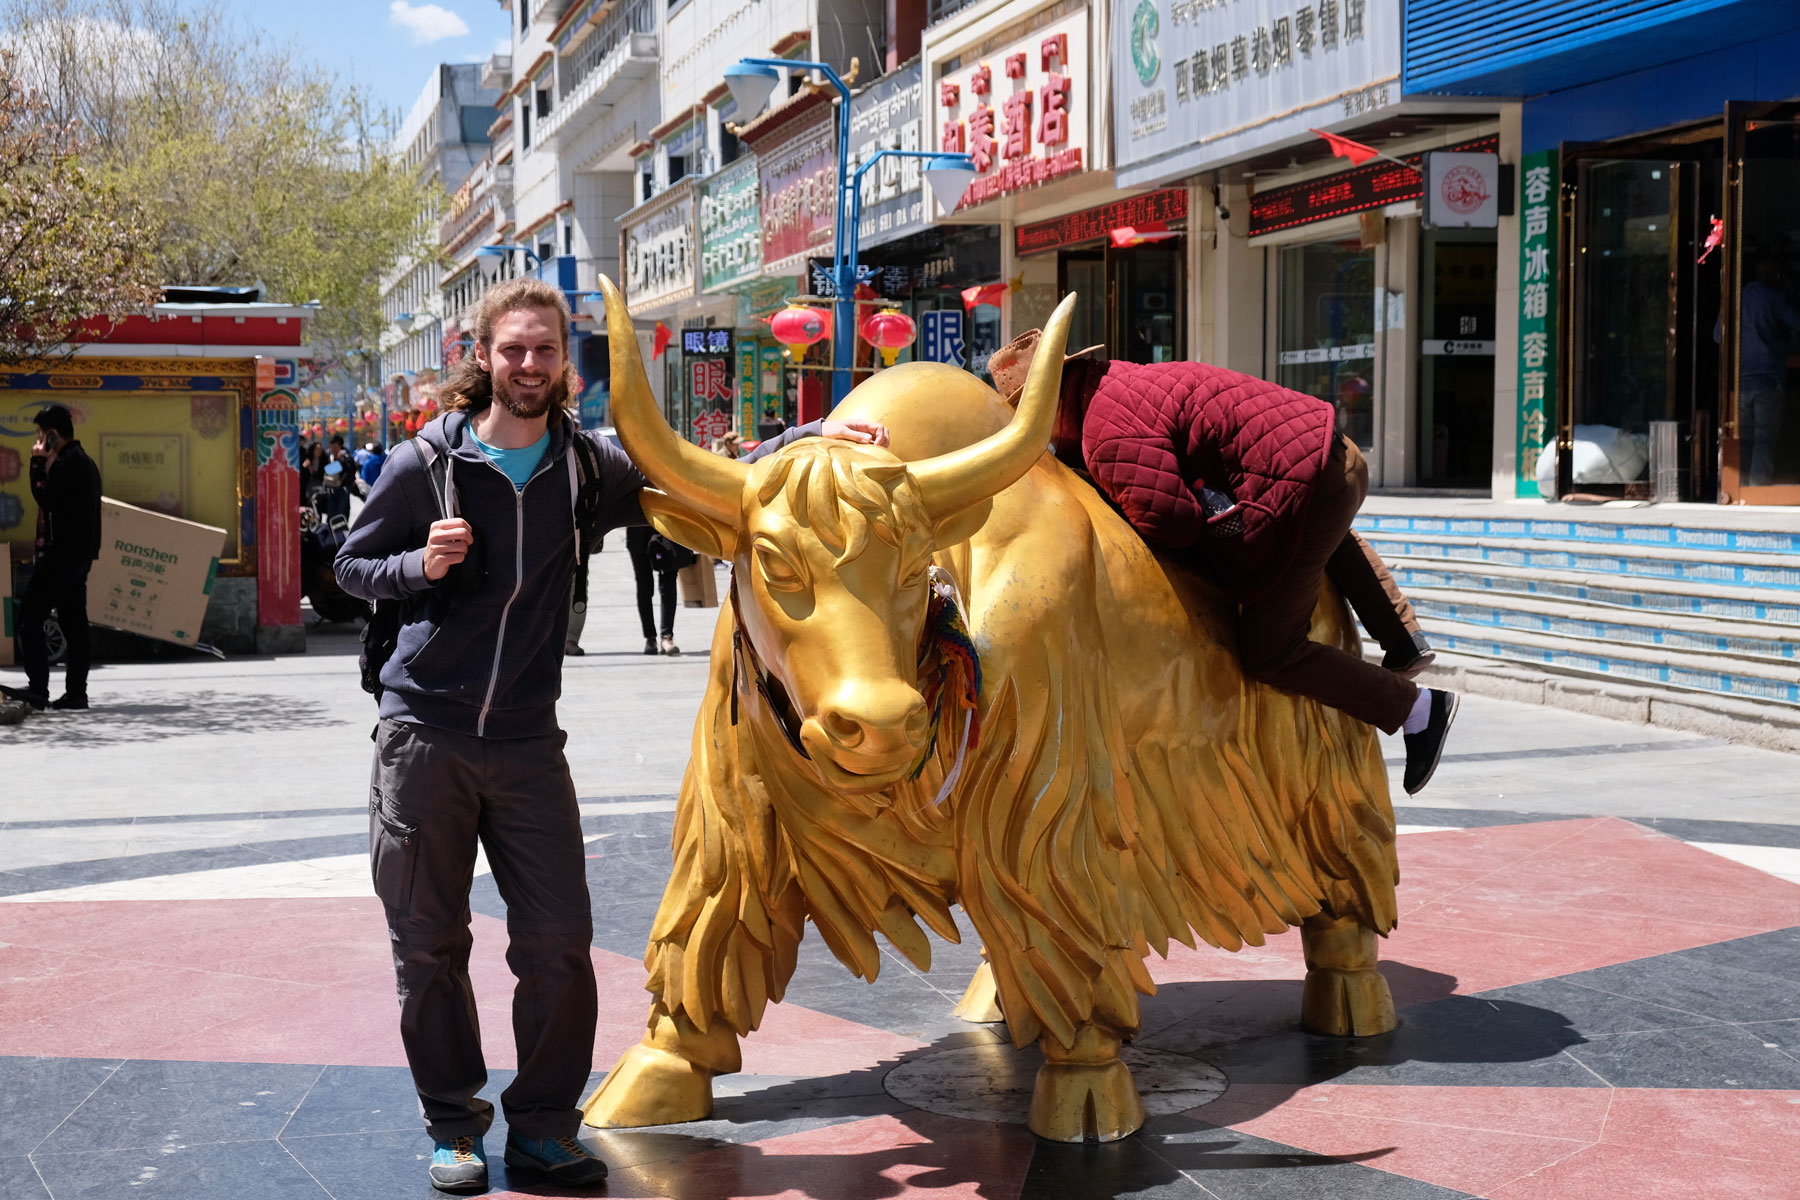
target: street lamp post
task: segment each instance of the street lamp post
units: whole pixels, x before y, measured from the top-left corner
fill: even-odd
[[[857,282],[858,234],[857,223],[860,217],[860,181],[866,169],[885,155],[930,159],[925,172],[935,194],[946,208],[952,208],[976,170],[968,154],[941,154],[883,149],[859,167],[853,179],[848,170],[851,92],[846,82],[826,63],[792,59],[744,58],[724,73],[742,120],[753,119],[766,109],[783,69],[819,71],[839,93],[837,152],[837,193],[834,265],[835,310],[833,356],[833,404],[841,401],[851,388],[855,330],[855,290]]]

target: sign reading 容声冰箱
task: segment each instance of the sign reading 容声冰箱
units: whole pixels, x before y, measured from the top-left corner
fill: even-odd
[[[1114,156],[1118,186],[1141,186],[1188,174],[1303,135],[1312,127],[1328,128],[1400,102],[1401,0],[1116,0],[1112,11]]]
[[[1524,155],[1520,163],[1520,294],[1516,494],[1521,498],[1541,495],[1535,470],[1555,414],[1555,296],[1559,152],[1553,149]]]

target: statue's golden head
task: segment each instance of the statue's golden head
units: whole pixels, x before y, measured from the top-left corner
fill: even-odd
[[[931,715],[918,685],[917,663],[933,553],[971,538],[986,520],[992,497],[1019,480],[1044,453],[1055,414],[1073,297],[1067,297],[1051,319],[1013,419],[996,433],[961,449],[919,461],[903,461],[885,449],[829,439],[806,439],[750,466],[703,450],[674,435],[656,410],[623,299],[604,277],[611,351],[613,419],[624,448],[660,491],[644,493],[644,509],[659,529],[696,550],[734,561],[737,611],[753,661],[782,692],[795,751],[824,785],[838,791],[879,792],[910,776],[928,746]],[[992,391],[966,372],[936,364],[906,364],[883,371],[857,389],[970,389],[992,398]]]

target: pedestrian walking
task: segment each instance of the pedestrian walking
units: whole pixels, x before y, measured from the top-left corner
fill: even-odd
[[[32,449],[29,471],[30,488],[38,510],[32,577],[19,603],[17,616],[20,656],[26,675],[25,689],[3,688],[6,695],[36,709],[81,710],[89,708],[87,688],[91,662],[91,644],[87,610],[87,579],[100,548],[101,478],[98,468],[75,437],[72,412],[66,407],[52,403],[33,417],[39,433]],[[49,650],[43,626],[54,611],[66,642],[65,693],[54,701],[49,698]]]
[[[492,288],[477,306],[473,353],[456,365],[443,390],[444,413],[389,458],[336,565],[341,586],[356,596],[403,606],[391,653],[379,670],[380,711],[370,793],[372,874],[387,915],[401,1002],[401,1035],[433,1150],[428,1178],[442,1190],[480,1190],[488,1181],[483,1135],[492,1124],[493,1105],[478,1096],[486,1081],[469,972],[469,893],[478,846],[485,848],[507,915],[518,1075],[500,1098],[509,1125],[505,1161],[575,1186],[599,1183],[607,1168],[578,1141],[580,1094],[590,1068],[596,1020],[591,914],[579,814],[556,712],[577,548],[606,529],[643,524],[640,493],[648,482],[611,440],[578,430],[566,410],[574,394],[566,352],[571,315],[562,291],[534,278]],[[797,428],[785,441],[821,432],[869,442],[878,434],[841,422]],[[598,478],[587,477],[580,458],[598,461]]]
[[[678,574],[681,566],[678,546],[646,526],[627,529],[626,544],[635,575],[637,606],[647,655],[680,655],[680,650],[673,637],[674,618],[677,605]],[[660,627],[653,617],[653,593],[660,596]]]

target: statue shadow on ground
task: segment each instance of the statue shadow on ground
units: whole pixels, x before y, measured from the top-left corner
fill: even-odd
[[[77,712],[37,712],[20,725],[8,728],[3,735],[7,742],[25,745],[42,743],[64,749],[150,743],[171,738],[211,734],[284,734],[303,729],[344,728],[344,717],[319,704],[273,693],[216,692],[207,690],[176,693],[141,691],[119,701],[98,697],[94,709]]]
[[[882,1082],[900,1064],[961,1047],[996,1044],[1004,1027],[991,1025],[940,1038],[927,1047],[859,1071],[759,1085],[750,1078],[733,1094],[720,1096],[711,1121],[646,1130],[588,1131],[599,1152],[615,1165],[612,1195],[678,1195],[690,1200],[794,1194],[809,1197],[898,1196],[912,1189],[958,1187],[996,1198],[1023,1196],[1110,1197],[1153,1191],[1195,1173],[1342,1170],[1347,1164],[1378,1163],[1393,1147],[1326,1156],[1270,1142],[1208,1119],[1206,1106],[1150,1119],[1140,1133],[1112,1144],[1063,1144],[1041,1141],[1020,1124],[966,1120],[908,1107],[887,1094]],[[1401,1007],[1401,1025],[1389,1034],[1359,1039],[1312,1035],[1299,1028],[1300,980],[1247,980],[1169,983],[1144,1002],[1145,1032],[1135,1045],[1195,1057],[1221,1070],[1236,1087],[1226,1090],[1230,1122],[1242,1124],[1281,1106],[1307,1086],[1335,1081],[1366,1084],[1524,1081],[1556,1068],[1564,1049],[1585,1041],[1566,1018],[1554,1011],[1510,1001],[1454,994],[1454,977],[1386,961],[1381,965]],[[859,1132],[843,1134],[844,1153],[788,1153],[754,1144],[769,1139],[830,1141],[830,1127],[865,1122]],[[1018,1050],[1020,1078],[1029,1080],[1038,1054]],[[865,1123],[886,1117],[883,1129]]]

